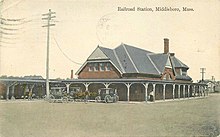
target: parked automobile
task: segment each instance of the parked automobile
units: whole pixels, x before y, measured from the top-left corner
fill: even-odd
[[[51,103],[58,102],[66,103],[75,101],[74,100],[74,97],[73,99],[72,94],[68,93],[67,92],[65,88],[66,87],[52,87],[50,91],[49,100],[47,100]]]
[[[98,90],[98,94],[100,94],[95,98],[96,102],[101,102],[110,103],[114,103],[118,101],[119,100],[119,96],[117,94],[117,89],[109,88],[102,88]]]

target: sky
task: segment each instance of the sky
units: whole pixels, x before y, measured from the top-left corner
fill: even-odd
[[[120,1],[114,0],[30,0],[5,0],[0,3],[1,17],[11,19],[24,19],[20,22],[11,22],[18,25],[10,26],[2,26],[13,30],[4,30],[14,35],[2,35],[0,50],[0,75],[16,76],[35,75],[42,75],[45,79],[46,71],[46,59],[47,29],[42,27],[46,22],[41,20],[42,14],[47,13],[49,9],[56,12],[56,17],[52,22],[57,25],[51,27],[50,36],[50,78],[69,78],[71,69],[76,72],[98,45],[112,49],[123,43],[131,45],[157,53],[163,53],[163,38],[169,38],[170,42],[170,52],[174,52],[176,57],[189,66],[188,75],[192,77],[194,81],[201,79],[200,68],[206,68],[205,79],[210,79],[213,75],[216,80],[220,80],[220,20],[219,16],[220,10],[220,0],[182,1],[175,1],[170,0],[166,1],[159,0],[153,1],[144,0],[146,1],[139,0],[135,1],[125,0]],[[136,8],[152,8],[154,11],[122,11],[118,11],[118,7]],[[157,7],[179,8],[181,11],[155,11]],[[182,11],[182,7],[192,8],[195,11]]]

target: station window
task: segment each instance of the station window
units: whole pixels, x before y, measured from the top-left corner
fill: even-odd
[[[112,64],[108,63],[106,65],[106,71],[110,71],[111,69],[111,65]]]
[[[94,63],[94,71],[98,71],[98,63]]]
[[[105,63],[101,63],[99,64],[100,70],[101,71],[105,71]]]
[[[183,69],[182,71],[182,75],[185,76],[187,76],[187,70]]]
[[[94,70],[93,66],[94,68],[93,64],[89,64],[89,71],[93,71]]]
[[[178,68],[175,69],[177,75],[181,75],[180,69]]]

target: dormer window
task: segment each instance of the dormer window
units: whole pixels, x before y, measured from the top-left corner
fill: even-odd
[[[105,63],[101,63],[99,64],[100,70],[101,71],[105,71]]]
[[[184,72],[183,70],[182,74],[183,76],[187,76],[187,72]]]
[[[181,69],[179,68],[175,68],[176,75],[181,75]]]
[[[88,66],[88,71],[92,72],[93,71],[110,71],[111,69],[111,64],[109,63],[104,62],[100,63],[89,63]]]
[[[93,64],[89,64],[89,71],[93,71],[94,69],[94,68]]]
[[[94,71],[98,71],[98,63],[94,63]]]
[[[187,69],[183,68],[182,69],[182,74],[183,76],[187,76]]]
[[[177,75],[183,76],[187,76],[187,68],[176,68],[175,70]]]
[[[111,69],[111,65],[112,64],[108,63],[106,65],[106,71],[110,71]]]

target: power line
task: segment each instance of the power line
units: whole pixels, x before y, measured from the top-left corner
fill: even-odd
[[[27,27],[22,25],[29,23],[30,22],[35,22],[36,15],[37,16],[39,16],[38,19],[40,22],[40,18],[41,19],[39,15],[42,15],[40,14],[35,14],[28,17],[22,18],[8,18],[0,17],[0,33],[1,39],[5,39],[3,40],[5,41],[1,40],[0,41],[2,45],[8,44],[12,44],[16,42],[13,42],[15,41],[13,40],[18,38],[18,34],[20,36],[26,33],[26,31],[25,30],[21,32],[20,31],[20,30],[25,28]],[[17,37],[15,38],[12,37]],[[30,32],[29,30],[28,32]],[[39,30],[39,27],[38,28]],[[8,37],[5,37],[6,36]]]
[[[73,61],[69,56],[68,58],[67,54],[65,54],[59,45],[54,36],[53,35],[54,41],[55,41],[57,46],[61,52],[67,59],[73,63],[78,65],[82,65],[83,64]]]
[[[0,33],[6,35],[16,35],[16,33],[11,33],[5,32],[1,30],[0,29]]]
[[[8,46],[0,45],[1,49],[2,47],[5,48],[13,48],[15,47]]]
[[[27,22],[22,20],[24,20],[24,18],[18,19],[12,19],[2,18],[1,16],[0,21],[0,31],[1,37],[5,35],[15,35],[19,34],[16,32],[21,28],[17,28],[17,25],[20,25]]]
[[[2,25],[11,26],[15,26],[22,25],[26,23],[31,22],[31,20],[23,21],[11,21],[0,19],[0,24]]]
[[[17,22],[25,20],[25,18],[18,19],[14,19],[4,18],[0,18],[1,20],[6,21],[17,21]]]
[[[11,31],[15,31],[20,29],[11,28],[8,28],[0,26],[0,29],[2,30]]]
[[[1,13],[2,11],[2,13],[6,11],[14,6],[19,4],[22,0],[19,0],[15,2],[10,5],[4,9],[0,10]],[[0,1],[3,2],[4,2],[4,0]]]
[[[16,44],[14,43],[13,43],[5,41],[0,40],[0,43],[7,44]]]
[[[13,40],[18,38],[16,37],[5,37],[5,35],[0,38],[7,40]]]

